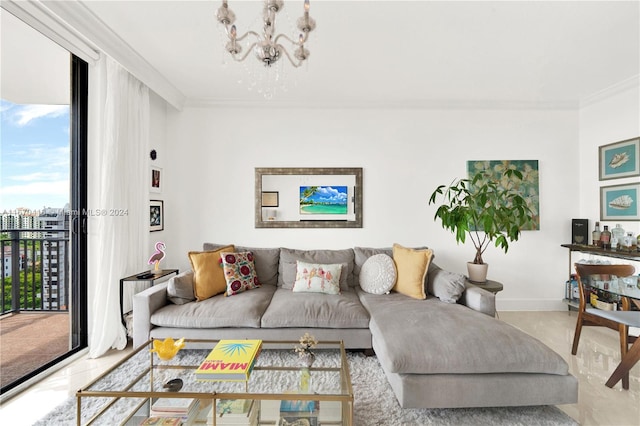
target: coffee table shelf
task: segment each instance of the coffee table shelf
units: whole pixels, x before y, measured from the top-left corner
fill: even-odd
[[[310,424],[349,426],[353,424],[353,392],[345,349],[341,341],[320,342],[315,350],[317,356],[313,367],[307,370],[299,366],[298,356],[292,350],[297,341],[263,341],[262,351],[247,382],[203,381],[195,379],[195,371],[201,362],[215,345],[218,340],[185,340],[186,346],[171,361],[160,361],[156,355],[148,351],[154,346],[151,339],[98,378],[76,392],[78,425],[94,425],[105,424],[138,425],[151,416],[151,405],[159,398],[192,398],[198,401],[198,408],[190,414],[183,424],[196,425],[221,424],[215,410],[218,401],[231,399],[254,400],[259,410],[257,425],[277,425],[281,416],[280,409],[282,401],[316,401],[317,410],[311,416],[315,422]],[[164,390],[162,384],[172,378],[180,378],[183,382],[183,388],[176,392]]]

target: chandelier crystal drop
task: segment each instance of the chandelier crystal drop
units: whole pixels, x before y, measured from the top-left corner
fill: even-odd
[[[236,15],[228,6],[227,0],[222,0],[222,4],[216,14],[217,21],[224,26],[228,40],[225,47],[235,61],[244,61],[252,51],[255,56],[265,67],[269,67],[279,61],[282,57],[286,57],[294,67],[299,67],[309,58],[310,52],[305,47],[310,32],[314,30],[316,26],[315,20],[309,16],[310,0],[305,0],[303,15],[295,22],[300,33],[296,41],[284,34],[276,32],[276,15],[284,8],[284,0],[264,0],[263,13],[262,12],[263,29],[261,33],[250,30],[239,36],[235,23]],[[291,55],[282,42],[288,42],[294,50]]]

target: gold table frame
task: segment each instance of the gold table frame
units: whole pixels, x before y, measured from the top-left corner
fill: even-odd
[[[132,376],[131,381],[120,390],[91,390],[90,388],[102,380],[116,369],[123,366],[132,358],[144,350],[149,351],[153,346],[153,338],[136,349],[130,354],[101,375],[76,392],[76,422],[78,426],[82,425],[82,399],[95,397],[110,398],[112,400],[103,406],[84,424],[92,425],[119,400],[123,398],[141,398],[143,401],[131,408],[128,416],[121,420],[121,424],[126,424],[136,416],[146,406],[150,407],[153,398],[195,398],[200,400],[209,401],[213,404],[213,424],[216,425],[216,400],[227,399],[279,400],[322,401],[336,401],[341,403],[342,421],[329,423],[331,424],[346,426],[353,426],[354,398],[346,352],[342,341],[323,341],[318,343],[318,351],[330,349],[339,351],[340,363],[339,367],[312,367],[310,371],[334,371],[340,374],[340,387],[344,392],[333,394],[299,393],[276,393],[248,392],[250,379],[246,383],[244,392],[171,392],[154,389],[154,371],[161,369],[180,369],[184,370],[197,369],[199,365],[162,365],[153,361],[157,359],[151,352],[149,356],[150,362],[148,367]],[[262,340],[262,351],[288,348],[292,348],[298,341],[276,341]],[[300,366],[256,366],[253,371],[301,371]],[[200,350],[204,344],[210,344],[210,351],[218,340],[190,339],[185,339],[185,349],[189,351],[189,344],[199,345]],[[132,388],[143,380],[149,380],[149,391],[131,391]],[[273,424],[260,421],[260,425]],[[292,353],[292,359],[298,357]]]

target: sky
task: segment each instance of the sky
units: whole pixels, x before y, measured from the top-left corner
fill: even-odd
[[[23,207],[38,211],[44,207],[61,208],[70,201],[70,122],[68,105],[19,105],[0,99],[0,213]]]

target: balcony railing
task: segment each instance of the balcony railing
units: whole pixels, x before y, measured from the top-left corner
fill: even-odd
[[[68,311],[69,301],[68,285],[69,281],[69,230],[34,229],[1,230],[0,247],[2,254],[2,284],[0,292],[0,314],[24,311]]]

